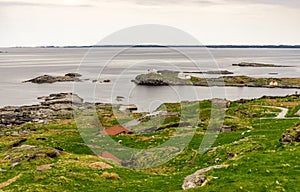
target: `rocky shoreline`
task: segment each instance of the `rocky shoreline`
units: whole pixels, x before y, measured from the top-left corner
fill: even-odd
[[[0,129],[6,129],[15,126],[21,125],[25,123],[35,122],[36,123],[46,123],[50,121],[64,119],[69,119],[73,117],[73,109],[75,105],[78,106],[83,105],[83,99],[78,96],[78,95],[70,93],[61,93],[57,94],[52,94],[48,96],[37,98],[43,101],[36,105],[24,106],[17,107],[9,106],[0,109]]]
[[[135,105],[116,105],[105,103],[92,103],[84,102],[84,100],[76,94],[70,93],[59,93],[57,94],[51,94],[48,96],[38,97],[39,100],[43,100],[38,104],[34,105],[16,106],[7,106],[0,109],[0,130],[5,130],[15,126],[19,126],[28,123],[42,123],[46,124],[52,121],[56,121],[66,119],[73,119],[73,111],[79,109],[89,107],[93,105],[98,109],[102,109],[112,107],[119,107],[119,110],[127,110],[132,112],[130,108],[135,107],[134,110],[137,109]],[[273,99],[278,98],[285,98],[278,96],[274,96],[272,97],[268,97]],[[248,100],[241,99],[242,100],[238,101],[242,103]],[[176,126],[180,127],[180,123]],[[178,115],[177,112],[174,116]],[[26,132],[23,133],[26,134]]]
[[[76,94],[70,93],[60,93],[56,94],[51,94],[48,96],[37,97],[41,100],[39,104],[32,105],[16,106],[7,106],[0,109],[0,137],[4,135],[1,131],[9,130],[15,127],[21,126],[27,123],[34,123],[47,124],[53,121],[57,121],[69,119],[74,119],[74,111],[84,109],[95,107],[99,111],[110,108],[115,107],[119,108],[119,110],[128,111],[132,112],[138,109],[135,105],[127,105],[103,103],[94,103],[84,102],[84,100]],[[29,133],[28,130],[19,130],[19,132],[10,133],[10,135],[15,136],[25,135]]]

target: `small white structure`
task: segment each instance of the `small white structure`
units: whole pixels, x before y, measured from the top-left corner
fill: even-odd
[[[185,77],[187,80],[191,80],[191,76],[190,75],[186,75],[186,77]]]
[[[278,86],[278,82],[276,81],[271,81],[269,85],[272,86]]]
[[[178,78],[188,80],[192,79],[191,78],[191,76],[189,75],[187,75],[183,73],[178,73]]]
[[[148,69],[148,74],[151,73],[157,73],[157,70],[155,69]]]
[[[183,73],[178,73],[178,78],[183,79],[185,79],[185,74]]]
[[[146,118],[144,117],[148,118],[160,116],[161,117],[171,117],[175,116],[178,117],[179,115],[179,113],[178,112],[174,112],[160,111],[156,111],[145,115],[143,118]]]
[[[155,111],[157,112],[153,112],[145,115],[144,117],[154,117],[162,115],[164,112],[165,111]]]
[[[129,112],[136,111],[138,109],[136,105],[132,104],[133,105],[121,105],[119,109],[119,110],[124,112],[125,111],[131,111]]]

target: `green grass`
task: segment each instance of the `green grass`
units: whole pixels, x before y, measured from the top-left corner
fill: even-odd
[[[299,114],[295,114],[300,110],[300,105],[298,105],[290,107],[287,115],[285,116],[288,117],[299,117],[300,115]]]
[[[248,101],[244,103],[232,102],[226,113],[225,124],[236,128],[232,133],[220,133],[211,148],[203,154],[199,154],[199,148],[209,120],[211,108],[211,102],[207,101],[197,102],[188,102],[181,104],[168,104],[164,106],[170,111],[180,112],[180,108],[185,108],[186,112],[184,119],[192,118],[194,113],[198,114],[204,126],[194,128],[196,132],[191,141],[177,157],[162,165],[144,170],[133,170],[120,167],[111,161],[108,162],[115,168],[105,170],[89,168],[90,163],[106,161],[96,156],[84,142],[74,122],[70,120],[55,122],[45,125],[32,124],[21,126],[16,129],[31,129],[31,134],[27,136],[17,137],[8,136],[0,137],[0,166],[1,170],[0,179],[0,184],[20,174],[20,178],[0,190],[7,191],[128,191],[181,191],[181,186],[185,177],[202,168],[219,164],[228,164],[227,168],[217,169],[205,173],[210,180],[204,187],[193,189],[188,191],[297,191],[300,187],[300,143],[294,143],[284,146],[279,141],[283,132],[287,129],[295,126],[299,119],[261,119],[261,117],[275,117],[279,111],[267,108],[262,108],[258,106],[274,106],[291,107],[291,111],[298,109],[299,97],[291,96],[279,99],[266,98]],[[11,151],[4,151],[5,148],[21,138],[28,138],[23,144],[32,145],[42,148],[60,148],[64,150],[63,154],[54,158],[36,158],[29,161],[25,161],[11,170],[11,162],[3,160]],[[122,141],[122,145],[129,147],[141,149],[153,148],[169,140],[176,131],[176,127],[170,127],[151,134],[139,135],[122,135],[111,137],[116,141]],[[112,111],[108,109],[102,112],[99,116],[108,125],[113,123]],[[112,180],[101,176],[104,171],[111,173],[119,174],[120,180]],[[52,169],[41,172],[35,171],[38,165],[52,164]],[[170,118],[160,122],[164,125],[177,121],[177,118]],[[47,138],[47,140],[36,140],[36,138]],[[100,115],[110,113],[106,118]],[[129,117],[124,116],[122,121]]]

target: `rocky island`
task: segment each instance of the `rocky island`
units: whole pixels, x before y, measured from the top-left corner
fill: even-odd
[[[133,81],[138,85],[157,86],[165,86],[169,85],[182,86],[204,86],[208,87],[217,86],[222,86],[245,87],[254,87],[275,88],[285,88],[300,89],[300,78],[257,78],[245,76],[223,76],[216,78],[199,78],[184,74],[180,76],[179,74],[175,73],[156,73],[152,72],[152,73],[138,75]]]
[[[63,76],[57,76],[45,75],[34,78],[23,82],[24,83],[30,82],[32,83],[41,84],[48,83],[65,82],[77,82],[82,81],[78,78],[82,76],[81,75],[77,73],[68,73]]]
[[[232,66],[245,67],[293,67],[291,66],[280,65],[270,64],[258,63],[250,62],[243,62],[236,64],[232,64]]]

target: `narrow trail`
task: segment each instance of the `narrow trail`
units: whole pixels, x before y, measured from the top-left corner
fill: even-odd
[[[287,108],[272,106],[263,106],[261,107],[269,108],[278,109],[282,111],[274,118],[277,119],[285,119],[288,112],[288,109]]]
[[[280,112],[275,118],[278,119],[284,119],[286,116],[288,112],[288,109],[286,108],[279,107],[275,107],[273,108],[281,110],[281,114]]]

